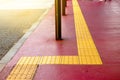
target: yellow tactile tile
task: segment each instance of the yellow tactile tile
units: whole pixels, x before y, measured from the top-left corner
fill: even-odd
[[[52,56],[51,59],[50,65],[51,64],[55,64],[56,60],[56,56]]]
[[[17,64],[24,64],[24,62],[25,62],[27,57],[21,57]]]
[[[65,56],[61,56],[61,64],[64,64],[66,60],[65,61]]]
[[[18,62],[11,72],[10,74],[7,78],[7,80],[32,80],[35,74],[35,72],[37,68],[38,65],[41,64],[69,64],[71,65],[78,64],[76,65],[81,64],[97,64],[101,63],[102,65],[102,63],[99,56],[97,55],[93,55],[89,57],[90,56],[84,56],[80,55],[82,56],[46,56],[30,57],[22,57]],[[95,62],[93,61],[96,60]]]
[[[39,64],[42,64],[43,60],[44,57],[42,56],[40,56]]]
[[[64,61],[62,61],[64,65],[65,64],[69,64],[69,56],[64,56]]]
[[[73,60],[73,56],[68,56],[68,63],[70,64],[74,64]]]
[[[79,60],[80,64],[102,64],[102,61],[100,57],[96,47],[93,40],[88,28],[87,24],[86,23],[82,13],[79,5],[77,1],[78,0],[72,0],[74,13],[74,19],[75,23],[76,35],[77,40],[78,52]]]
[[[46,64],[50,64],[51,62],[51,60],[52,56],[48,56],[47,59]]]
[[[55,64],[61,64],[61,56],[56,56],[56,59]]]
[[[78,56],[42,56],[39,61],[39,64],[79,64],[79,60]]]
[[[77,56],[73,56],[73,64],[79,64],[79,57]]]
[[[94,56],[92,55],[96,56],[100,56],[99,55],[96,49],[92,48],[87,48],[89,49],[84,48],[80,48],[79,54],[77,55],[82,56]]]
[[[32,80],[34,76],[36,70],[40,59],[40,57],[22,57],[18,62],[11,72],[9,76],[8,75],[7,80]]]
[[[39,63],[40,59],[39,55],[38,57],[34,57],[34,60],[32,64],[36,64],[37,65]]]

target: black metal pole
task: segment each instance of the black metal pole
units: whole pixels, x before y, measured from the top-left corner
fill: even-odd
[[[55,32],[56,40],[61,40],[62,39],[61,36],[61,0],[55,0]]]

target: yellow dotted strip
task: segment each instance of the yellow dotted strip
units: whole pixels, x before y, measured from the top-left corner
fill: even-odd
[[[78,61],[80,61],[78,56],[41,56],[37,57],[21,57],[19,61],[18,62],[9,75],[6,80],[33,80],[33,78],[37,69],[37,67],[40,63],[40,65],[49,64],[64,64],[71,65],[75,65],[82,64]],[[81,60],[83,58],[82,56]]]
[[[74,17],[76,32],[77,41],[78,51],[79,60],[80,64],[102,64],[102,61],[100,57],[96,47],[93,40],[88,28],[88,27],[83,16],[82,12],[78,3],[77,0],[72,0],[74,13]]]
[[[75,64],[79,64],[79,61],[78,56],[40,56],[38,57],[21,57],[20,59],[16,65],[11,72],[7,78],[7,80],[32,80],[34,76],[36,69],[37,71],[37,67],[40,63],[41,65],[48,64],[73,64],[71,65]]]
[[[11,72],[7,78],[7,80],[32,80],[34,76],[36,70],[40,59],[40,57],[22,57],[18,62]]]
[[[78,56],[42,56],[39,62],[39,64],[79,64],[79,61]]]

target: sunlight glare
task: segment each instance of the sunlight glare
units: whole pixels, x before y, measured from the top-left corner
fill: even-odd
[[[37,9],[40,8],[38,9],[43,8],[49,8],[54,2],[54,0],[0,0],[0,9]]]

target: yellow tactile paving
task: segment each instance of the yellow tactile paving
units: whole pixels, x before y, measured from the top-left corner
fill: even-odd
[[[32,80],[34,76],[36,70],[40,60],[40,57],[22,57],[18,62],[11,72],[9,76],[8,75],[7,80]]]
[[[102,63],[98,55],[94,55],[89,57],[90,56],[83,56],[82,58],[82,54],[80,59],[79,56],[46,56],[30,57],[23,57],[21,58],[13,69],[10,74],[7,78],[7,80],[32,80],[33,78],[38,65],[41,64],[39,65],[46,64],[68,64],[72,65],[85,64],[89,64],[93,63],[94,65],[94,60],[96,60],[96,64]]]
[[[62,56],[62,61],[61,59],[62,63],[63,64],[69,64],[69,56]]]
[[[61,64],[64,64],[65,62],[65,56],[61,56]]]
[[[55,64],[56,56],[52,56],[50,64]]]
[[[77,56],[73,56],[73,64],[80,64],[79,61],[79,57]]]
[[[68,56],[68,63],[70,64],[74,64],[73,60],[73,56]]]
[[[102,62],[96,47],[93,40],[88,28],[88,27],[83,16],[79,5],[77,1],[78,0],[72,0],[74,13],[74,17],[76,32],[77,42],[78,48],[78,52],[79,60],[80,64],[102,64]]]
[[[43,60],[43,56],[41,56],[39,62],[39,64],[42,64]]]
[[[48,56],[47,58],[48,58],[46,62],[46,64],[50,64],[51,62],[51,60],[52,56]]]
[[[61,64],[61,56],[56,56],[55,64]]]
[[[39,64],[79,64],[79,60],[78,56],[42,56],[40,60],[39,59]]]

